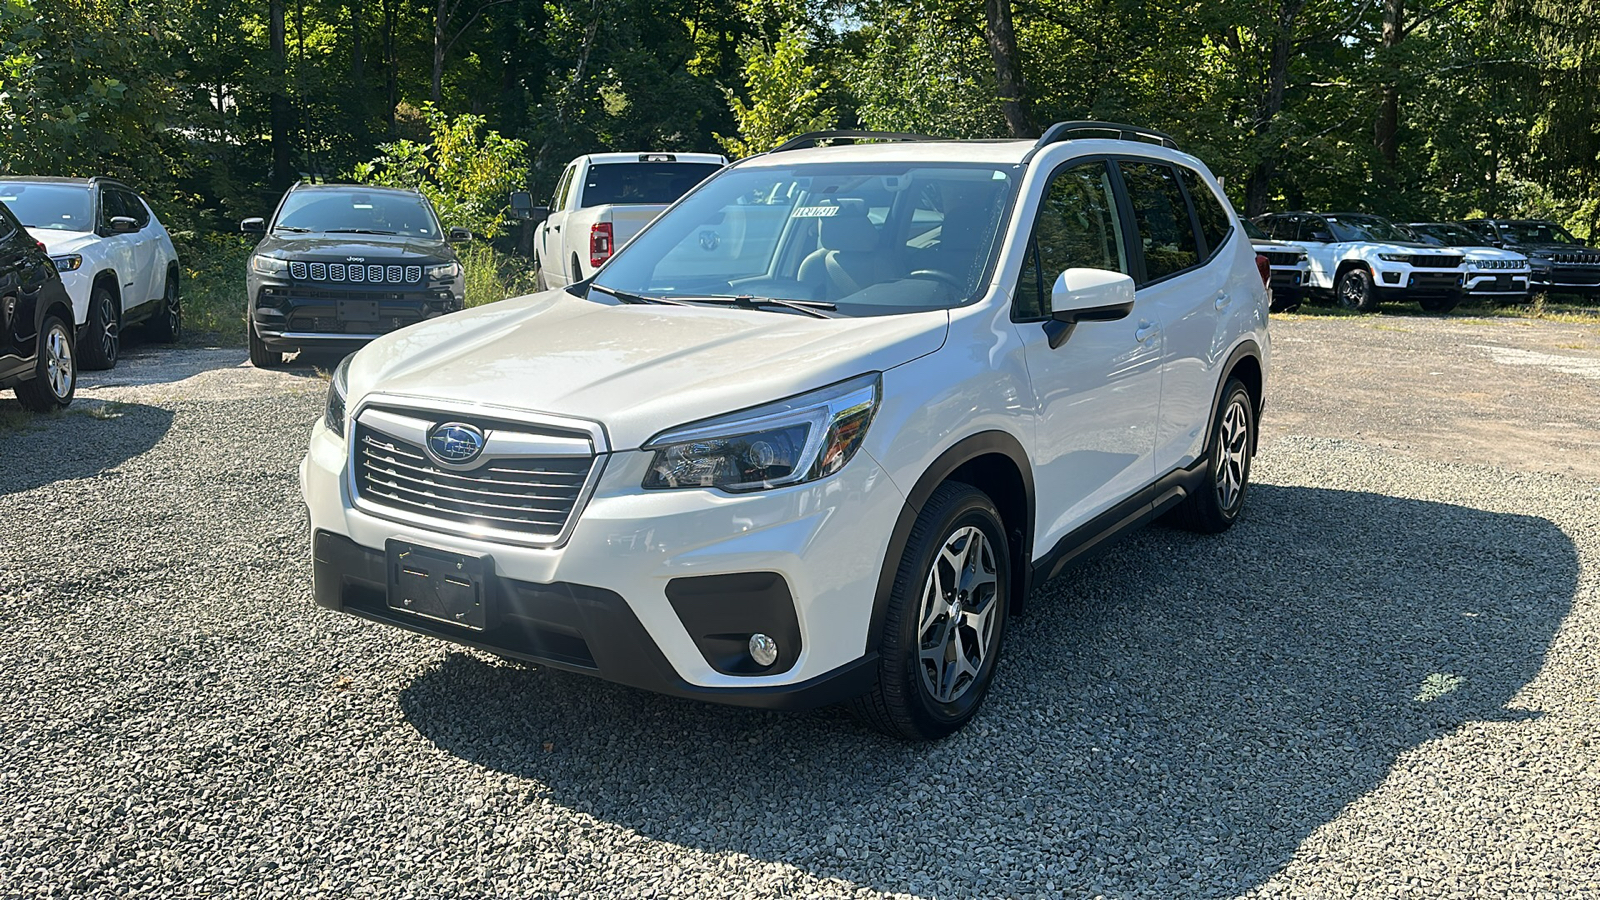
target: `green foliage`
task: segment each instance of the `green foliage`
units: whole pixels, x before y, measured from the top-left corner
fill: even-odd
[[[490,239],[503,234],[509,227],[507,216],[509,192],[519,189],[527,182],[526,145],[523,141],[506,138],[496,132],[484,130],[484,117],[465,114],[452,119],[429,104],[423,110],[433,139],[427,145],[406,139],[379,146],[384,153],[369,163],[359,163],[352,174],[358,182],[417,189],[432,202],[446,227],[461,226]]]
[[[173,235],[181,269],[180,280],[186,340],[240,347],[244,343],[245,271],[256,240],[240,234],[178,232]]]
[[[466,280],[466,307],[473,307],[531,293],[535,290],[535,274],[530,260],[524,257],[502,253],[484,243],[473,243],[460,252]]]
[[[830,85],[817,66],[807,61],[811,42],[799,26],[785,26],[774,45],[749,40],[740,47],[739,54],[743,62],[743,78],[749,97],[748,102],[730,89],[725,89],[727,100],[738,126],[738,136],[716,136],[731,157],[738,158],[769,150],[799,134],[831,128],[837,120],[837,110],[825,105],[824,95]]]

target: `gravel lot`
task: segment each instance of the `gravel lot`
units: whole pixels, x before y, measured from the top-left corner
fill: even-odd
[[[1291,318],[1276,323],[1277,365],[1247,519],[1220,539],[1153,528],[1042,588],[1011,635],[988,711],[967,731],[935,746],[907,746],[872,735],[839,711],[786,715],[705,706],[497,660],[311,607],[307,528],[294,472],[326,387],[309,365],[257,373],[234,351],[135,349],[120,369],[86,378],[73,411],[0,436],[0,747],[0,897],[1091,896],[1600,896],[1600,328],[1542,323]]]

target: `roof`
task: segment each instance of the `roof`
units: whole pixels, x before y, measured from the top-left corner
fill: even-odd
[[[786,166],[801,162],[859,161],[864,162],[931,163],[970,163],[1000,165],[1021,165],[1038,144],[1034,139],[1001,140],[919,140],[812,147],[758,155],[739,161],[737,166]],[[1073,154],[1135,155],[1176,161],[1195,168],[1203,168],[1203,163],[1188,154],[1152,143],[1130,141],[1114,138],[1075,138],[1050,144],[1046,149],[1070,145]]]
[[[290,191],[321,190],[353,190],[387,192],[410,195],[420,195],[416,189],[356,183],[321,183],[299,182],[291,187]]]
[[[62,184],[82,186],[86,187],[96,181],[115,181],[101,176],[89,177],[30,176],[0,176],[0,181],[11,183],[42,184]]]

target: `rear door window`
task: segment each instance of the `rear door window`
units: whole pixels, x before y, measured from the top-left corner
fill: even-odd
[[[1193,221],[1175,172],[1169,165],[1151,162],[1124,161],[1119,163],[1130,201],[1145,263],[1145,279],[1147,283],[1175,275],[1198,265],[1200,257]]]
[[[1186,168],[1179,168],[1180,173],[1188,192],[1199,222],[1201,233],[1206,245],[1205,253],[1208,258],[1225,243],[1232,230],[1231,220],[1221,201],[1197,171]]]

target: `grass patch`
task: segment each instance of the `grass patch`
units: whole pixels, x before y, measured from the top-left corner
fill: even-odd
[[[488,244],[479,242],[468,245],[459,250],[466,280],[465,305],[470,308],[531,293],[535,290],[535,272],[530,259],[497,251]]]
[[[1444,317],[1479,321],[1488,324],[1513,320],[1536,320],[1587,325],[1600,325],[1600,298],[1588,298],[1571,295],[1545,295],[1534,295],[1529,303],[1504,305],[1486,302],[1463,304]],[[1401,317],[1417,317],[1438,318],[1440,314],[1424,312],[1416,303],[1382,303],[1375,312],[1359,312],[1332,305],[1306,303],[1293,313],[1273,315],[1288,318],[1368,318],[1379,315]]]
[[[0,398],[0,433],[20,433],[33,430],[39,427],[45,422],[60,416],[61,410],[44,413],[35,413],[21,406],[20,402],[10,397]]]

